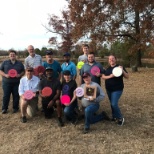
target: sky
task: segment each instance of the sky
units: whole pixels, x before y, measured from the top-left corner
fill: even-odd
[[[63,8],[66,8],[67,4],[68,3],[64,0],[0,0],[0,49],[8,50],[8,49],[12,48],[16,50],[22,50],[26,49],[28,45],[33,45],[35,49],[36,48],[40,48],[45,47],[49,48],[48,39],[54,34],[47,32],[47,30],[41,25],[48,25],[48,21],[49,15],[54,14],[58,16],[60,16]]]

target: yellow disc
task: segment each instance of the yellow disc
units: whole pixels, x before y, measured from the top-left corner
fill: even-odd
[[[81,69],[84,64],[84,63],[85,62],[81,61],[77,63],[77,68],[80,69]]]

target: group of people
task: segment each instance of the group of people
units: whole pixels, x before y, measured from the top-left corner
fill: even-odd
[[[38,110],[38,103],[40,99],[42,106],[42,110],[44,114],[45,118],[50,119],[54,111],[56,110],[58,119],[58,126],[64,126],[63,115],[65,116],[66,120],[70,121],[72,124],[76,124],[79,119],[79,114],[81,108],[84,112],[83,117],[84,117],[85,123],[83,132],[88,133],[90,129],[90,124],[92,124],[102,120],[110,120],[110,119],[104,110],[99,115],[97,112],[100,106],[100,102],[104,99],[105,95],[101,87],[101,79],[105,79],[105,86],[108,97],[109,98],[112,112],[112,121],[114,121],[119,125],[123,125],[124,119],[119,107],[118,103],[123,91],[124,85],[123,81],[123,77],[129,78],[128,73],[125,68],[121,66],[116,63],[116,58],[114,55],[110,55],[108,61],[110,66],[105,70],[100,63],[95,61],[95,55],[93,52],[89,52],[89,46],[86,44],[82,45],[83,55],[79,56],[78,61],[79,62],[83,61],[84,65],[77,70],[75,63],[71,61],[71,55],[67,52],[63,54],[64,63],[61,64],[53,58],[53,53],[50,49],[46,51],[46,61],[43,62],[41,55],[36,54],[33,46],[29,45],[27,49],[29,54],[29,55],[25,60],[23,65],[17,58],[17,54],[15,50],[9,50],[9,59],[2,62],[0,69],[0,74],[2,77],[3,101],[2,102],[2,114],[6,114],[8,111],[8,107],[10,99],[11,93],[13,98],[13,113],[19,112],[19,102],[20,100],[21,122],[26,123],[27,121],[27,114],[32,117],[35,115]],[[114,76],[112,72],[115,67],[120,67],[122,70],[122,74],[118,77]],[[42,92],[45,87],[51,87],[52,93],[48,96],[44,96]],[[33,91],[33,96],[30,100],[25,98],[25,92],[29,90]],[[64,95],[68,95],[70,99],[69,103],[62,103],[60,98]],[[77,87],[81,87],[84,91],[85,94],[79,97],[76,92]],[[39,72],[36,76],[34,70],[40,66],[44,66],[44,72]],[[8,73],[10,69],[15,69],[17,73],[15,77],[10,77]],[[99,67],[99,71],[94,74],[90,70],[95,66]],[[79,81],[77,84],[76,79],[78,74],[79,70]],[[90,90],[94,92],[90,93]],[[90,95],[86,97],[85,95]]]

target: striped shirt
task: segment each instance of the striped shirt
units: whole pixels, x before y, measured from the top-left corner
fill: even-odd
[[[42,57],[40,55],[36,54],[35,55],[34,57],[33,57],[29,55],[25,60],[25,70],[27,67],[31,67],[35,68],[42,65]]]

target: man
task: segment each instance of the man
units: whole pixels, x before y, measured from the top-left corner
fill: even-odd
[[[89,52],[91,53],[88,53],[88,62],[84,64],[80,71],[80,76],[79,81],[80,85],[85,82],[84,81],[82,78],[82,75],[86,72],[90,73],[93,83],[94,82],[99,83],[97,84],[101,85],[101,77],[104,72],[105,74],[105,71],[100,63],[96,62],[95,60],[95,56],[93,52]],[[94,76],[91,72],[92,67],[96,66],[100,69],[100,72],[97,72]]]
[[[64,53],[63,57],[65,62],[61,65],[62,71],[63,73],[65,70],[69,70],[71,74],[71,79],[74,80],[76,79],[77,71],[76,70],[76,66],[70,59],[70,55],[71,57],[70,53]]]
[[[19,88],[18,92],[19,91],[20,98],[21,114],[21,122],[25,123],[27,122],[26,113],[27,108],[29,108],[29,112],[28,114],[33,117],[36,113],[37,109],[38,97],[38,85],[40,81],[41,80],[37,77],[33,75],[34,71],[32,67],[27,67],[26,70],[26,76],[24,76],[20,81]],[[34,96],[32,99],[28,100],[26,99],[25,95],[24,95],[26,91],[27,91],[30,90],[33,92]]]
[[[87,62],[87,56],[89,51],[89,47],[88,44],[83,44],[82,47],[83,55],[82,55],[78,57],[78,62],[83,61],[84,63]]]
[[[62,107],[60,101],[60,95],[61,89],[61,85],[59,80],[54,78],[53,76],[53,72],[54,72],[53,68],[49,67],[47,67],[45,72],[46,74],[46,78],[40,81],[39,86],[39,91],[40,95],[42,98],[42,104],[45,116],[45,118],[50,119],[54,110],[54,107],[58,108],[57,109],[58,120],[58,124],[61,128],[64,125],[62,121]],[[50,87],[52,91],[51,95],[49,96],[45,96],[42,94],[42,90],[46,87]]]
[[[43,67],[45,68],[49,67],[53,68],[53,70],[54,72],[53,71],[54,76],[53,77],[60,80],[61,76],[61,72],[62,70],[59,62],[53,59],[53,52],[51,50],[47,50],[46,53],[46,62],[43,63]]]
[[[27,49],[29,54],[29,55],[25,60],[25,68],[30,67],[35,68],[39,66],[42,66],[42,57],[40,55],[36,54],[33,46],[31,45],[29,45]]]
[[[105,95],[100,86],[101,85],[99,85],[91,80],[92,79],[90,74],[87,72],[85,72],[82,76],[83,79],[85,83],[81,85],[82,88],[86,90],[86,92],[85,92],[87,96],[85,98],[84,95],[81,99],[81,104],[84,110],[85,116],[85,124],[83,133],[88,133],[90,129],[90,124],[93,124],[104,119],[105,120],[109,120],[109,118],[105,112],[104,111],[100,114],[96,115],[95,114],[99,109],[99,103],[103,100]],[[88,93],[87,88],[89,88],[92,87],[97,91],[93,91],[93,93]],[[74,95],[76,95],[75,93],[74,91]],[[93,95],[96,94],[96,96]],[[75,99],[75,98],[76,97],[72,98]],[[71,101],[72,103],[72,100]]]
[[[19,107],[19,99],[18,88],[20,80],[20,79],[24,74],[24,66],[21,62],[16,59],[16,51],[14,50],[9,50],[9,60],[6,60],[2,62],[0,69],[0,75],[2,75],[2,81],[3,95],[2,110],[2,114],[8,113],[7,112],[10,99],[10,95],[12,94],[13,98],[13,113],[16,113],[18,111]],[[7,73],[12,69],[16,70],[17,74],[15,77],[12,77]]]

